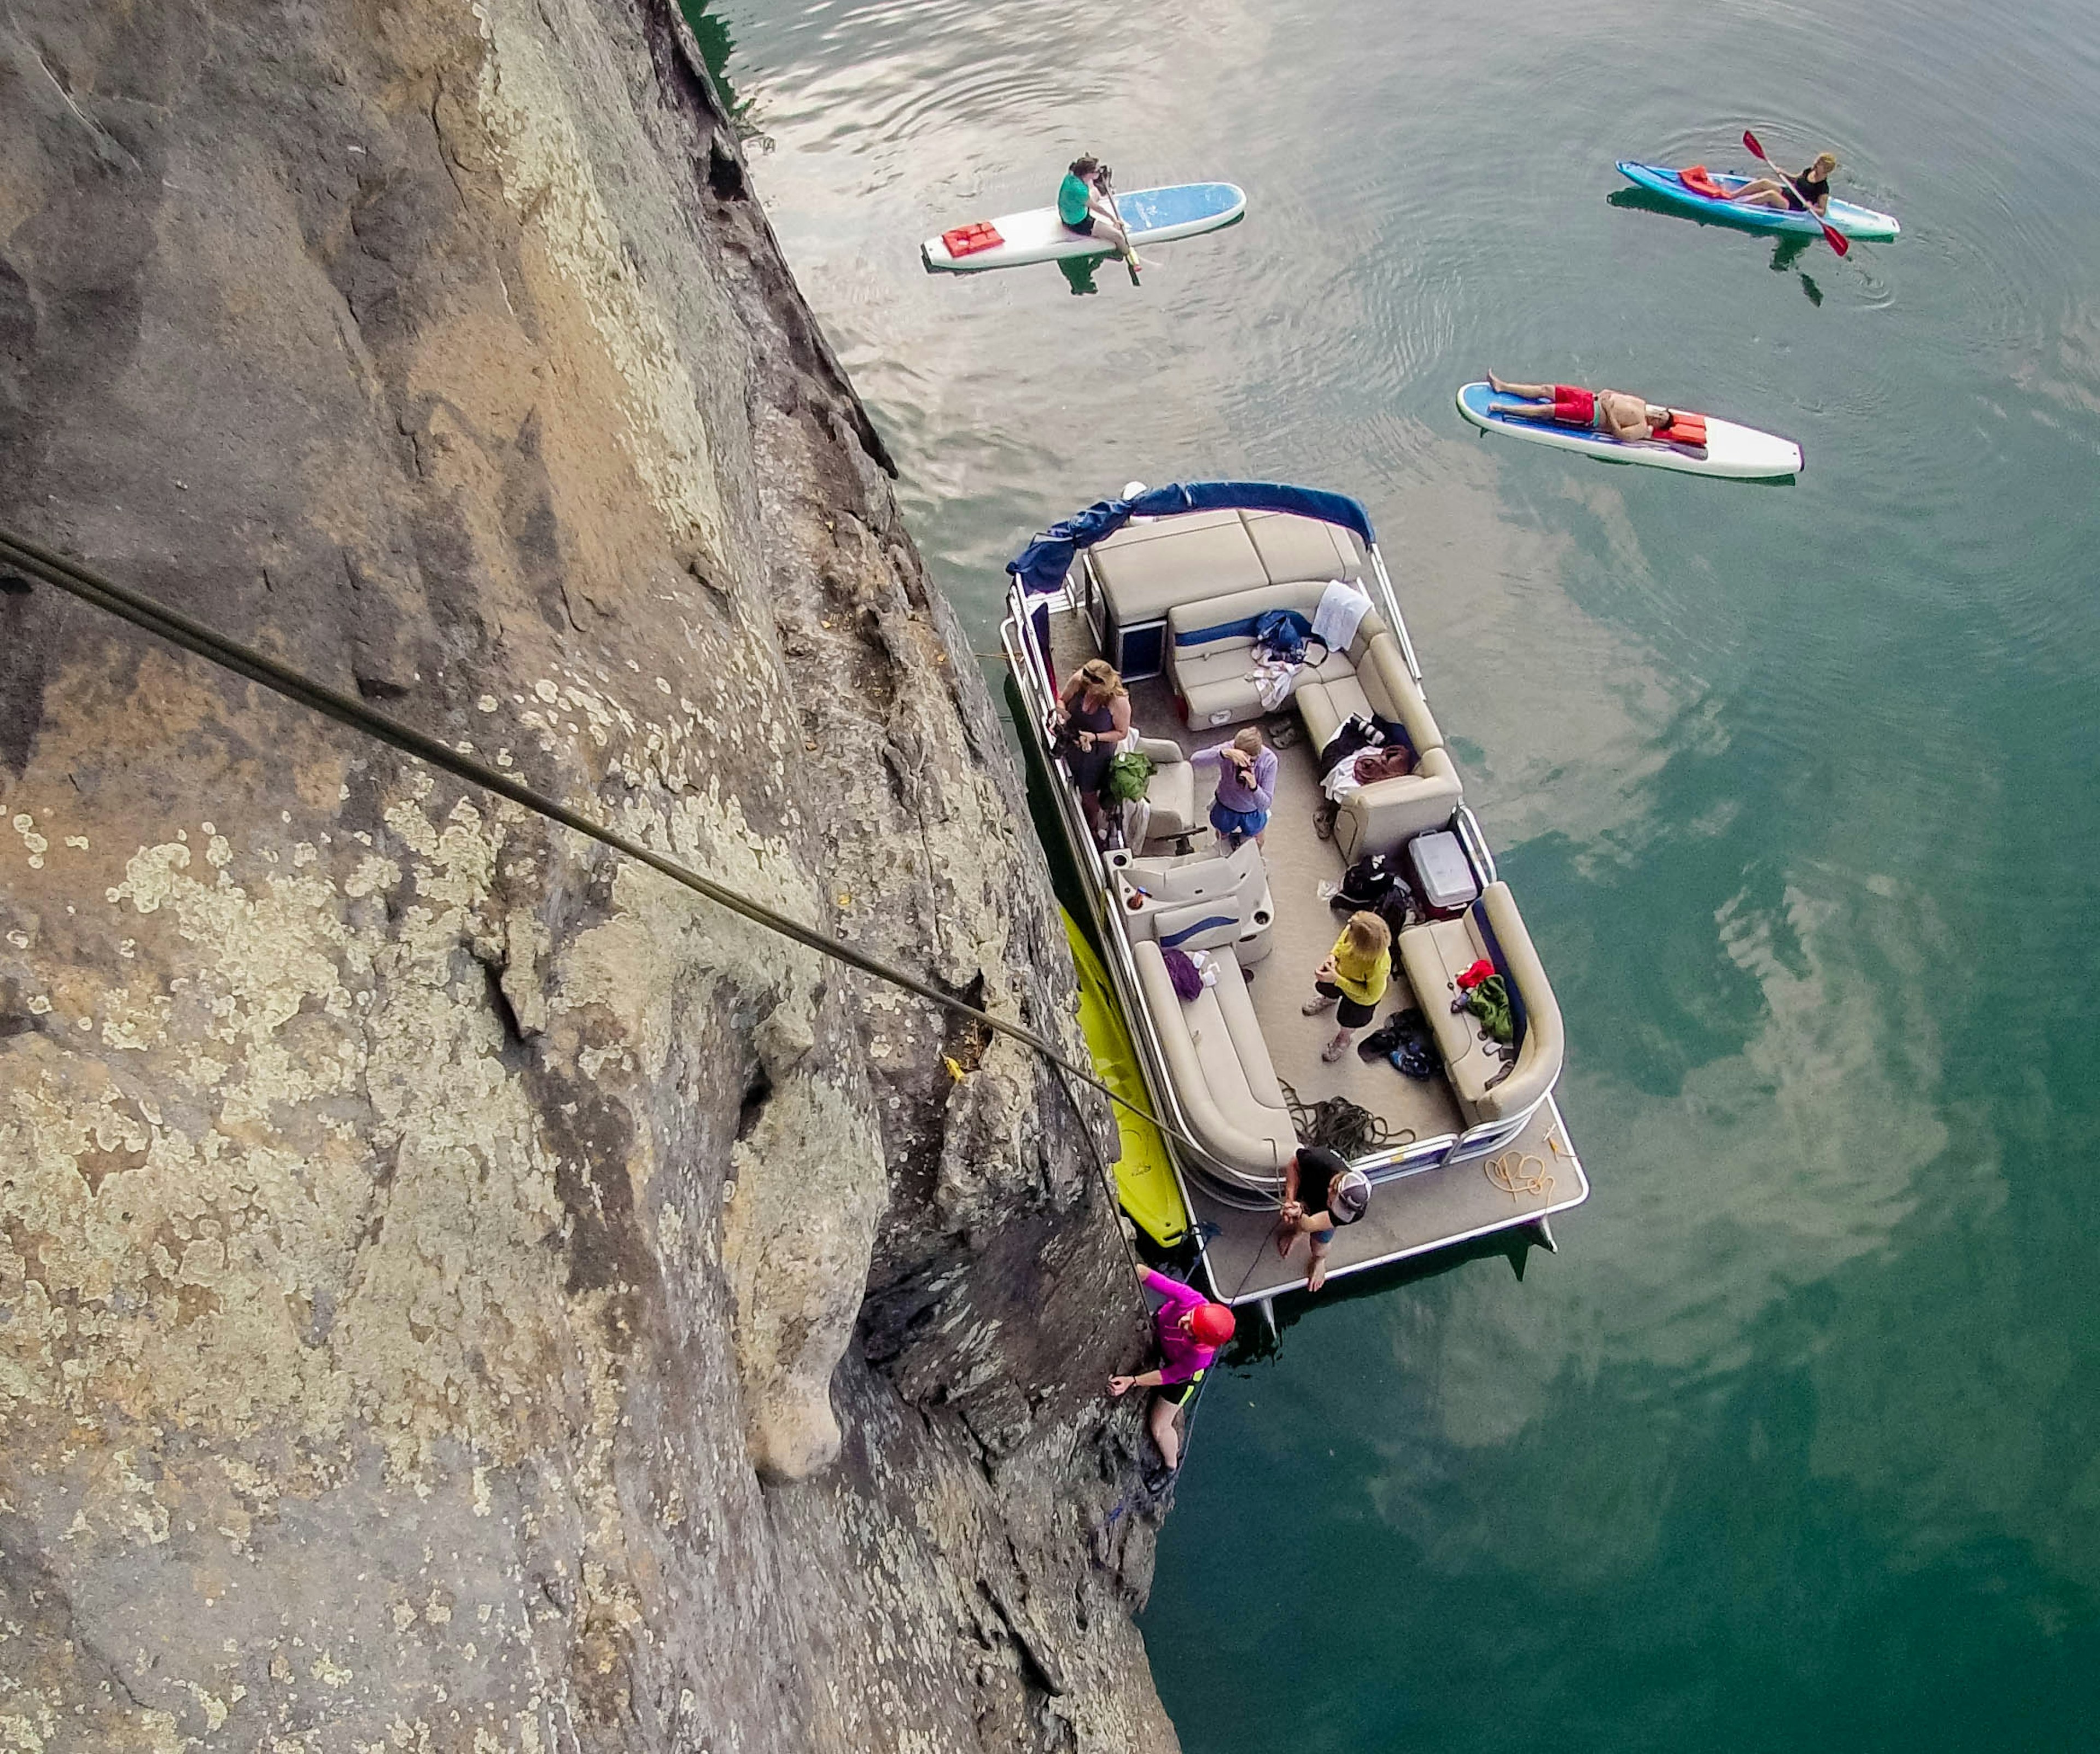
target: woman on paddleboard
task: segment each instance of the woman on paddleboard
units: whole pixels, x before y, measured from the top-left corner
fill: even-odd
[[[1061,184],[1057,203],[1060,222],[1068,229],[1080,235],[1099,237],[1120,254],[1128,254],[1133,264],[1140,269],[1146,265],[1136,260],[1125,230],[1112,216],[1105,198],[1108,178],[1107,170],[1091,154],[1074,160]]]
[[[1780,178],[1767,176],[1754,179],[1737,191],[1732,199],[1737,204],[1770,210],[1813,210],[1819,218],[1826,214],[1829,197],[1829,177],[1839,166],[1833,153],[1820,153],[1810,167],[1792,179],[1799,197]]]
[[[1523,398],[1522,401],[1491,404],[1489,414],[1588,428],[1626,441],[1644,440],[1672,423],[1671,410],[1648,404],[1641,396],[1611,390],[1595,391],[1569,385],[1521,383],[1502,380],[1490,371],[1487,382],[1498,394]]]

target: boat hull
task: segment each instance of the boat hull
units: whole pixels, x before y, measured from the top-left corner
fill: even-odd
[[[1820,236],[1823,224],[1815,216],[1804,212],[1748,207],[1700,194],[1684,186],[1674,168],[1631,161],[1619,161],[1616,168],[1633,183],[1688,213],[1746,230]],[[1847,238],[1864,241],[1891,241],[1901,233],[1899,222],[1891,215],[1833,197],[1827,204],[1826,223]],[[1724,189],[1738,189],[1751,179],[1740,175],[1716,174],[1714,180]]]
[[[1610,462],[1643,466],[1679,472],[1739,479],[1783,479],[1798,475],[1806,464],[1802,448],[1796,440],[1706,415],[1707,444],[1696,449],[1660,440],[1626,441],[1595,431],[1489,413],[1489,404],[1502,400],[1485,382],[1463,385],[1455,398],[1459,412],[1469,422],[1479,427]]]

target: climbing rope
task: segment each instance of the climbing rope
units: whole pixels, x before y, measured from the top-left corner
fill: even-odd
[[[1278,1080],[1296,1134],[1302,1142],[1332,1149],[1348,1157],[1356,1157],[1371,1149],[1412,1143],[1417,1136],[1413,1128],[1395,1128],[1356,1102],[1339,1096],[1318,1100],[1308,1105],[1302,1102],[1289,1083]]]
[[[1491,1183],[1516,1199],[1548,1197],[1555,1185],[1555,1178],[1546,1167],[1545,1160],[1535,1154],[1522,1153],[1513,1150],[1484,1163],[1484,1172]],[[1537,1173],[1526,1174],[1525,1165],[1538,1165]]]
[[[0,528],[0,563],[15,568],[320,714],[634,859],[742,918],[1013,1040],[1190,1147],[1200,1150],[1185,1133],[1118,1093],[1092,1072],[1071,1063],[1046,1039],[715,881],[436,739],[373,710],[366,702],[324,685],[178,611],[114,582],[13,532]]]

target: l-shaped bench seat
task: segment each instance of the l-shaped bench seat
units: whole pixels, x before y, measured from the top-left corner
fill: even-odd
[[[1292,699],[1315,753],[1325,747],[1351,715],[1370,713],[1404,726],[1416,759],[1414,773],[1361,788],[1344,798],[1335,821],[1335,842],[1345,860],[1352,861],[1368,850],[1390,850],[1410,836],[1446,824],[1462,798],[1461,782],[1427,703],[1409,669],[1397,640],[1375,607],[1366,610],[1348,647],[1322,653],[1295,677]],[[1328,584],[1321,581],[1253,588],[1178,604],[1168,612],[1168,671],[1191,728],[1217,731],[1264,714],[1254,679],[1253,624],[1273,608],[1294,610],[1312,621]]]
[[[1238,959],[1229,946],[1212,949],[1219,979],[1189,1002],[1178,998],[1157,942],[1140,939],[1132,944],[1132,959],[1176,1097],[1193,1138],[1219,1163],[1256,1186],[1281,1186],[1283,1170],[1297,1148],[1296,1135]]]
[[[1506,883],[1492,882],[1458,920],[1434,920],[1403,930],[1397,940],[1401,967],[1444,1055],[1447,1077],[1469,1126],[1521,1114],[1551,1090],[1562,1067],[1565,1041],[1557,1001]],[[1509,992],[1517,1052],[1514,1067],[1502,1076],[1503,1059],[1480,1039],[1481,1022],[1471,1010],[1453,1013],[1459,975],[1483,957],[1493,963]]]

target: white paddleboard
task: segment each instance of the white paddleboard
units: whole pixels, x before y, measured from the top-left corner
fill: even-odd
[[[958,256],[942,236],[925,241],[921,254],[929,271],[968,272],[1067,258],[1114,254],[1112,248],[1099,237],[1074,232],[1062,225],[1054,205],[1002,216],[989,222],[1000,241]],[[1200,183],[1117,192],[1115,201],[1136,250],[1217,229],[1238,221],[1245,210],[1245,192],[1228,183]]]
[[[1462,386],[1455,398],[1461,415],[1477,426],[1616,463],[1635,464],[1682,472],[1744,479],[1776,479],[1798,475],[1806,465],[1802,447],[1793,440],[1705,415],[1707,443],[1696,448],[1658,440],[1624,441],[1597,431],[1489,413],[1489,404],[1519,400],[1494,392],[1485,382]]]

